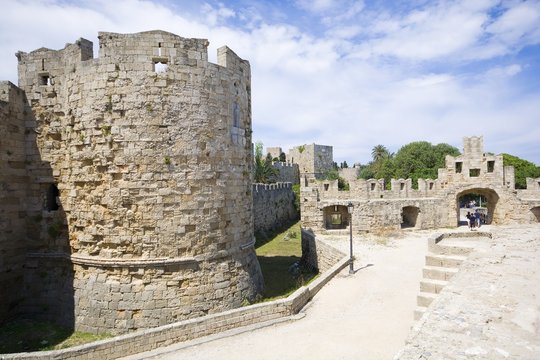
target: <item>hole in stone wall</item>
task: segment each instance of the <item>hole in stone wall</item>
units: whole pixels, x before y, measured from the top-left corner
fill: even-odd
[[[540,222],[540,207],[534,207],[536,208],[532,208],[531,211],[535,217],[538,222]]]
[[[462,162],[456,162],[455,165],[455,172],[457,173],[461,173],[462,171]]]
[[[374,191],[375,189],[376,184],[375,183],[371,183],[370,185],[371,187],[371,191]]]
[[[432,183],[431,181],[429,184],[429,190],[432,190],[434,185],[433,181]]]
[[[405,186],[405,184],[404,183],[400,183],[400,190],[404,190]]]
[[[480,174],[480,169],[470,169],[469,172],[469,176],[472,177],[478,177]]]
[[[59,209],[58,196],[59,198],[59,191],[56,185],[54,184],[50,184],[47,190],[46,199],[46,210],[49,211],[55,211]]]
[[[40,70],[44,71],[45,70],[44,65],[44,59],[42,59],[42,69]]]
[[[51,80],[48,74],[42,74],[41,76],[40,74],[39,81],[40,85],[51,85]]]
[[[159,42],[158,45],[158,56],[161,56],[162,55],[161,42]]]
[[[493,173],[494,169],[495,161],[488,161],[487,164],[487,172],[491,173],[492,171]]]
[[[417,221],[418,215],[420,211],[418,207],[412,206],[407,206],[402,208],[402,219],[401,228],[406,228],[415,227]]]
[[[167,71],[168,67],[167,63],[165,62],[155,62],[154,65],[154,71],[157,73],[163,73]]]

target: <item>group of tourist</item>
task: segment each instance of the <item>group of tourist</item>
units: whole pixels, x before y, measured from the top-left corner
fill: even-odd
[[[468,212],[467,213],[466,217],[468,220],[468,225],[471,230],[475,228],[480,228],[481,224],[485,224],[485,215],[481,213],[477,208],[474,213]]]

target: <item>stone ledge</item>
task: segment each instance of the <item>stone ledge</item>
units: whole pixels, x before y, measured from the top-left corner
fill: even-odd
[[[33,258],[45,258],[69,260],[74,264],[87,266],[102,267],[145,267],[160,266],[183,265],[189,265],[196,264],[199,262],[194,258],[189,257],[183,258],[157,258],[149,259],[135,258],[131,259],[109,258],[91,256],[73,255],[65,253],[29,253],[26,257]]]

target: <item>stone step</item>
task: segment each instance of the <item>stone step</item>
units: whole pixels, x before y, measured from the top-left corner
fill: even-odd
[[[421,307],[425,307],[427,308],[437,296],[437,294],[426,292],[420,292],[417,296],[417,305]]]
[[[426,292],[435,294],[439,294],[446,285],[447,285],[448,281],[429,279],[424,279],[420,281],[420,291],[422,292]]]
[[[424,266],[423,271],[423,277],[427,279],[444,280],[448,280],[459,271],[458,268],[449,267],[433,266]]]
[[[423,315],[426,311],[427,308],[426,307],[418,306],[415,308],[414,315],[414,320],[419,320]]]
[[[454,268],[458,267],[466,258],[466,256],[458,255],[444,255],[428,253],[426,256],[426,266],[434,266]]]
[[[468,245],[449,245],[443,244],[437,243],[439,244],[430,244],[428,247],[428,251],[435,254],[446,255],[467,255],[474,250],[475,246],[474,244]]]

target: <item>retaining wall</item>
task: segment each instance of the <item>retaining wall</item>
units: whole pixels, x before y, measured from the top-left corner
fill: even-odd
[[[333,266],[334,264],[345,256],[342,252],[316,238],[315,234],[309,231],[302,229],[302,261],[317,269],[321,272],[325,272]]]

